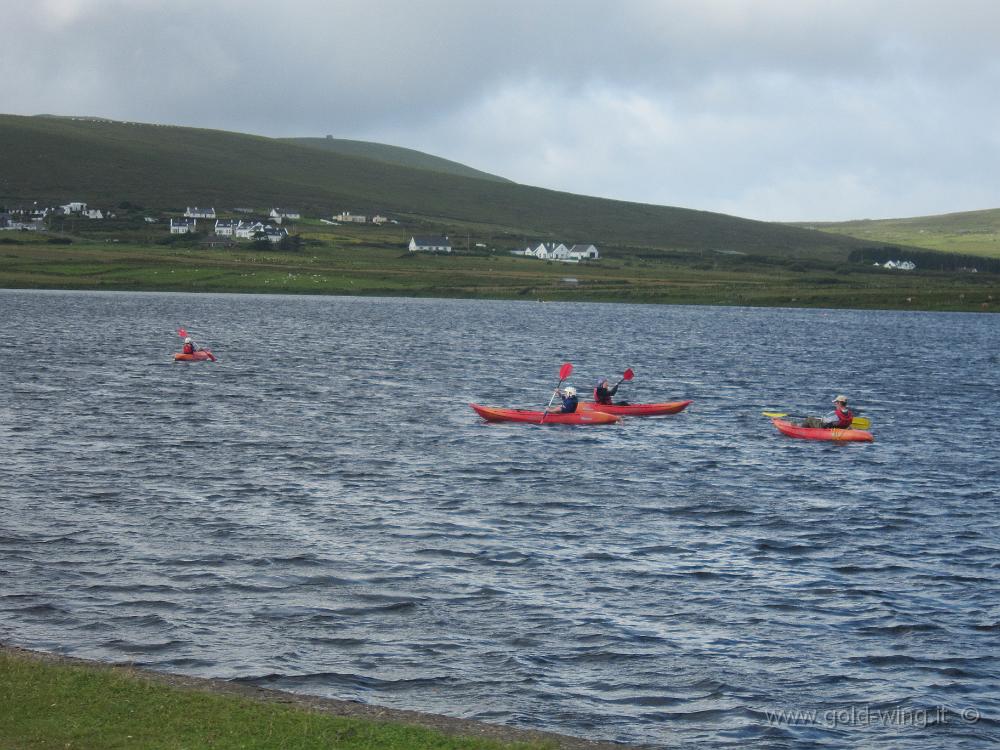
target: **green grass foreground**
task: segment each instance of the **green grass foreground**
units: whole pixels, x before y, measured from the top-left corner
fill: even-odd
[[[37,748],[147,748],[277,748],[438,750],[542,750],[556,745],[525,743],[510,744],[474,738],[449,736],[419,727],[337,716],[260,700],[160,685],[123,669],[49,663],[15,654],[0,652],[0,747],[30,750]]]

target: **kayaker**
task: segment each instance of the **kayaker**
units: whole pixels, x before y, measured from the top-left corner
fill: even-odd
[[[570,386],[562,390],[557,388],[554,393],[562,399],[562,406],[548,409],[546,413],[559,413],[568,414],[576,412],[578,404],[578,398],[576,389]]]
[[[834,410],[822,418],[813,417],[809,417],[804,420],[802,424],[803,427],[849,429],[854,418],[853,412],[849,409],[847,397],[843,395],[839,395],[833,400]]]
[[[198,349],[197,345],[193,342],[192,338],[188,336],[189,337],[185,337],[182,352],[185,354],[192,354],[199,350]]]
[[[604,404],[609,405],[613,403],[613,397],[616,393],[620,384],[616,384],[614,387],[609,387],[609,380],[605,377],[600,377],[597,381],[594,393],[594,401],[599,404]]]

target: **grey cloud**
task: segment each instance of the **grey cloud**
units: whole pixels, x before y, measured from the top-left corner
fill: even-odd
[[[850,218],[861,204],[877,215],[986,207],[956,205],[961,200],[995,204],[992,176],[1000,165],[992,126],[1000,113],[994,92],[1000,88],[1000,7],[989,2],[861,1],[708,0],[700,3],[635,0],[618,3],[512,0],[500,3],[291,0],[285,3],[134,0],[46,0],[37,8],[16,2],[0,10],[17,31],[0,48],[0,70],[20,84],[0,92],[0,112],[88,114],[280,135],[342,135],[420,148],[525,182],[592,194],[718,210],[762,218]]]

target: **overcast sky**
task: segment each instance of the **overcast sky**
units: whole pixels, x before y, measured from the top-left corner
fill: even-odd
[[[588,0],[287,0],[267,3],[260,0],[0,0],[4,31],[0,43],[0,112],[11,114],[72,114],[233,130],[273,136],[333,136],[383,142],[423,150],[524,183],[590,195],[716,211],[765,220],[830,220],[908,216],[1000,207],[1000,3],[990,0],[635,0],[599,3]]]

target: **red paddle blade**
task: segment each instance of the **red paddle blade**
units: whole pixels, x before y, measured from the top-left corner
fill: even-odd
[[[182,327],[181,327],[177,329],[177,333],[181,338],[187,337],[188,334],[186,330]]]
[[[568,362],[564,363],[560,369],[559,374],[560,380],[565,380],[572,373],[573,365]]]
[[[634,375],[632,368],[627,368],[623,374],[622,379],[625,381],[630,381],[633,379]]]

